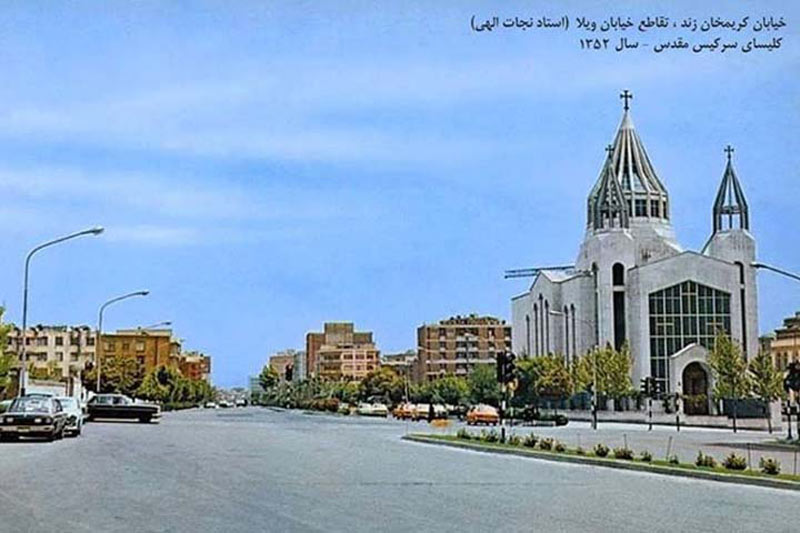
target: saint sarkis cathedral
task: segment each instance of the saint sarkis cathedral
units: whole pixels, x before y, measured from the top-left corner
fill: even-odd
[[[754,266],[756,243],[749,230],[749,209],[731,160],[732,149],[727,147],[727,162],[712,208],[712,233],[701,251],[684,250],[676,240],[670,218],[670,197],[634,127],[629,108],[630,92],[622,95],[625,103],[622,119],[599,176],[587,199],[585,235],[574,266],[539,269],[530,290],[512,299],[513,334],[512,349],[516,354],[534,356],[550,353],[561,354],[570,362],[598,346],[609,344],[619,349],[627,341],[633,358],[633,382],[637,387],[643,377],[653,376],[667,392],[688,395],[710,394],[714,382],[706,360],[720,329],[740,345],[746,357],[754,357],[758,348],[757,286]],[[692,414],[714,414],[711,400],[692,407]]]

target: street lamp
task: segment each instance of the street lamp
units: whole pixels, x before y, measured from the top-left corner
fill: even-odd
[[[137,329],[142,330],[155,329],[155,328],[163,326],[169,326],[173,325],[171,321],[165,321],[153,324],[144,327],[140,327]]]
[[[598,405],[598,394],[597,371],[597,344],[592,348],[593,364],[592,363],[593,371],[593,394],[592,417],[592,426],[594,430],[597,430],[598,424],[598,417],[597,413]],[[573,318],[582,323],[590,327],[594,326],[590,322],[584,319],[577,317],[573,314]],[[549,312],[550,315],[563,317],[566,316],[563,312],[551,309]]]
[[[100,386],[101,368],[100,355],[102,348],[102,329],[103,315],[105,308],[112,304],[132,297],[141,296],[145,296],[149,294],[149,290],[141,290],[113,298],[102,304],[99,310],[96,347],[95,348],[96,370],[97,374],[96,385],[96,393],[100,394]]]
[[[22,369],[20,373],[20,377],[19,392],[21,396],[25,394],[25,390],[27,378],[27,362],[26,343],[27,321],[28,285],[30,261],[33,255],[37,252],[47,247],[82,236],[93,235],[95,236],[101,234],[105,229],[100,226],[91,228],[70,234],[48,241],[37,246],[30,251],[26,257],[24,271],[23,310],[22,315],[22,343],[20,351],[20,358],[22,361]]]

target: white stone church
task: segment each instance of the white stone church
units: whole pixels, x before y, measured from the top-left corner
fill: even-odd
[[[668,392],[689,395],[710,394],[713,379],[706,362],[717,331],[723,330],[739,343],[748,358],[758,352],[757,286],[754,266],[756,243],[749,230],[749,210],[731,160],[732,148],[727,147],[727,164],[712,208],[712,233],[701,251],[684,250],[675,238],[670,218],[670,198],[634,127],[628,104],[630,94],[625,90],[622,119],[599,176],[587,199],[586,231],[574,266],[536,269],[536,278],[528,291],[512,299],[512,348],[515,353],[533,356],[549,353],[563,354],[568,361],[585,354],[594,347],[609,344],[618,348],[627,340],[634,360],[633,383],[649,375],[662,382]],[[714,410],[711,400],[704,405],[694,406],[692,414],[709,414]]]

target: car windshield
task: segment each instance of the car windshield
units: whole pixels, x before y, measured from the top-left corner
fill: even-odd
[[[49,413],[50,409],[50,402],[49,398],[31,397],[28,398],[25,397],[21,398],[17,398],[13,403],[9,410],[10,412],[27,413]]]
[[[74,398],[65,397],[57,398],[57,399],[61,405],[63,410],[75,409],[77,404]]]

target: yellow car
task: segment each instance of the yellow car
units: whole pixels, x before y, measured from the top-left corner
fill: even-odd
[[[498,425],[500,418],[497,409],[489,405],[481,404],[470,409],[466,417],[467,425],[476,425],[480,424],[489,425]]]

